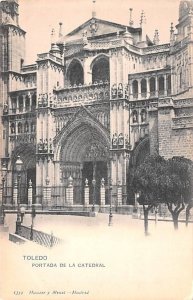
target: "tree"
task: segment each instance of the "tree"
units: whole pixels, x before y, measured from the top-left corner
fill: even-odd
[[[136,167],[132,172],[131,187],[135,193],[140,193],[139,202],[142,206],[143,204],[144,218],[145,234],[148,234],[148,213],[151,208],[156,207],[160,203],[166,203],[172,217],[175,229],[178,229],[178,221],[179,215],[184,209],[186,206],[186,224],[188,224],[189,214],[190,216],[190,210],[193,206],[193,162],[190,160],[183,157],[176,157],[166,160],[162,157],[158,156],[148,156],[143,163]]]
[[[175,229],[178,229],[178,218],[181,211],[186,207],[186,225],[188,225],[190,210],[193,206],[193,162],[190,160],[183,157],[174,157],[167,161],[167,165],[165,177],[161,183],[162,193],[162,197],[164,196],[166,200],[166,203],[171,214],[173,219]]]
[[[165,159],[160,156],[148,156],[144,161],[144,162],[131,171],[130,186],[135,193],[139,193],[139,198],[138,202],[143,206],[144,218],[144,223],[145,235],[148,235],[148,216],[149,212],[153,207],[157,207],[159,203],[163,201],[163,199],[160,195],[161,191],[159,186],[160,178],[164,172],[166,166]]]

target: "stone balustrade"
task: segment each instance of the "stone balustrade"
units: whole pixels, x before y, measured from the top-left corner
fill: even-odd
[[[85,103],[97,101],[108,101],[110,98],[109,87],[109,83],[107,82],[100,82],[98,83],[92,84],[87,86],[81,85],[70,87],[56,91],[57,95],[57,99],[55,100],[54,107],[58,108],[68,106],[75,106],[81,103]]]

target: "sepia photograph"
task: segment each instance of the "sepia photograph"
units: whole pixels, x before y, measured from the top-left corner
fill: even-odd
[[[1,300],[193,300],[193,0],[0,0],[0,296]]]

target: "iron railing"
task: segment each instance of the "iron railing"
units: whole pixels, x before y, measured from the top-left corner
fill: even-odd
[[[49,248],[53,248],[52,247],[62,243],[62,239],[59,238],[54,236],[51,232],[51,234],[45,233],[41,231],[36,230],[32,228],[21,225],[19,229],[19,235],[23,237],[28,240],[30,240],[36,243]]]

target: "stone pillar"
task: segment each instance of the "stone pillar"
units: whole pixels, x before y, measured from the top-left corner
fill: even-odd
[[[3,201],[3,188],[4,187],[0,186],[0,205],[2,205]]]
[[[101,206],[105,206],[105,181],[103,177],[101,180],[100,194],[101,198],[101,204],[100,202]]]
[[[129,89],[129,99],[132,100],[133,100],[133,95],[132,82],[130,82]]]
[[[138,82],[138,99],[141,99],[141,80],[137,80]]]
[[[120,183],[118,183],[117,190],[117,205],[120,206],[122,205],[122,185],[121,187]]]
[[[28,94],[30,102],[29,108],[29,111],[32,111],[32,94],[30,93]]]
[[[29,183],[28,192],[28,203],[29,209],[32,205],[32,182],[30,179]]]
[[[150,80],[148,77],[146,82],[147,84],[147,98],[151,97],[150,96]]]
[[[23,112],[26,112],[26,98],[24,94],[23,97]]]
[[[164,95],[167,96],[167,76],[165,73],[164,78]]]
[[[17,180],[15,180],[13,190],[13,204],[16,208],[17,204],[17,197],[18,191]]]
[[[73,178],[70,176],[68,180],[68,186],[66,190],[67,199],[67,203],[69,206],[73,205]]]
[[[155,80],[155,96],[158,97],[158,78],[156,75]]]
[[[51,190],[50,181],[48,177],[46,179],[46,186],[44,186],[43,193],[43,205],[47,207],[50,207],[51,205]]]
[[[20,113],[19,112],[19,96],[17,96],[16,99],[16,114]]]
[[[84,205],[87,206],[89,205],[89,192],[88,179],[86,179],[85,182],[84,197]]]

